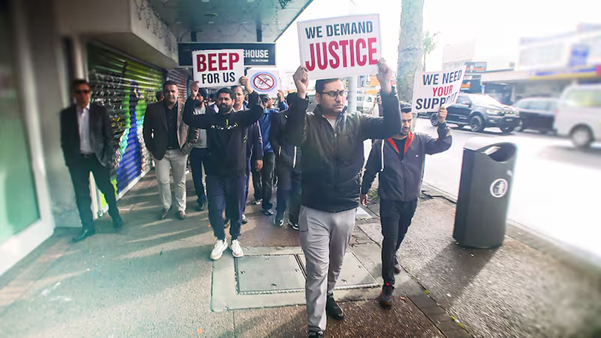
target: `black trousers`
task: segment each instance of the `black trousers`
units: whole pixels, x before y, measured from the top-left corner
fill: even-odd
[[[209,218],[215,237],[220,240],[225,240],[225,233],[223,221],[223,213],[225,209],[226,218],[230,220],[230,233],[232,240],[237,239],[240,235],[241,219],[244,209],[244,203],[245,201],[244,194],[246,187],[247,177],[243,175],[239,176],[226,177],[222,177],[215,175],[206,175],[206,185],[208,201],[209,214]]]
[[[278,179],[277,196],[277,207],[276,205],[277,216],[281,217],[283,216],[290,200],[289,213],[289,219],[292,224],[298,224],[300,208],[301,184],[301,172],[284,165],[276,165]]]
[[[197,202],[199,205],[205,203],[207,198],[206,197],[205,188],[203,184],[203,167],[205,162],[208,155],[208,148],[193,148],[189,156],[189,160],[193,178],[194,186],[197,197]]]
[[[92,173],[97,186],[104,196],[109,208],[109,213],[114,221],[121,218],[120,217],[116,202],[115,188],[110,181],[110,169],[101,165],[95,155],[87,156],[81,155],[75,163],[69,166],[69,170],[75,193],[76,202],[78,209],[82,225],[84,229],[94,229],[93,216],[91,208],[91,198],[89,184],[89,174]]]
[[[259,172],[253,169],[252,174],[255,201],[262,199],[262,208],[265,210],[270,210],[274,206],[270,203],[273,192],[275,161],[275,154],[272,152],[266,152],[263,157],[263,169]]]
[[[396,254],[402,242],[414,216],[417,205],[417,200],[409,202],[405,202],[389,200],[381,200],[380,205],[380,214],[383,239],[381,256],[382,260],[382,277],[385,283],[388,283],[393,286],[395,282],[394,271],[394,266],[396,259]]]

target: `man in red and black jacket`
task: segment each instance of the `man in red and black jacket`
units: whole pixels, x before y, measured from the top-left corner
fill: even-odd
[[[400,273],[400,266],[397,261],[396,254],[411,222],[415,212],[420,192],[424,168],[425,154],[430,155],[446,151],[451,147],[452,141],[450,131],[445,122],[447,114],[446,108],[441,108],[438,113],[438,138],[434,139],[428,134],[415,134],[411,132],[412,120],[411,106],[403,103],[401,107],[402,127],[400,133],[390,138],[376,141],[373,145],[365,170],[361,191],[361,201],[363,205],[367,205],[367,195],[377,173],[379,173],[380,216],[384,240],[382,244],[382,275],[384,283],[380,297],[380,304],[384,307],[391,306],[395,281],[394,273]]]

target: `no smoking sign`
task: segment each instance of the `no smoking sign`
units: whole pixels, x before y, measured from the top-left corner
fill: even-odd
[[[253,70],[249,70],[248,74],[251,86],[254,90],[261,94],[266,94],[271,96],[275,96],[279,88],[279,75],[277,71]]]

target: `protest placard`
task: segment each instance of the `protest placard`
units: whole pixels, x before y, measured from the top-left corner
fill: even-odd
[[[435,112],[442,106],[447,107],[455,103],[462,84],[465,68],[461,67],[455,69],[432,72],[417,72],[415,76],[413,96],[413,102],[412,104],[414,113],[427,112]]]
[[[199,87],[203,88],[210,87],[221,87],[234,85],[239,83],[239,78],[244,75],[243,49],[237,50],[203,50],[193,52],[193,68],[194,80],[198,81]]]
[[[258,92],[260,94],[266,94],[272,97],[276,97],[277,93],[280,88],[280,84],[279,73],[277,70],[264,70],[252,69],[247,71],[247,77],[249,78],[250,84],[254,91]]]
[[[372,15],[358,15],[300,22],[297,24],[299,37],[301,64],[307,68],[311,79],[318,79],[344,77],[358,75],[377,74],[377,63],[382,53],[380,32],[379,15]]]

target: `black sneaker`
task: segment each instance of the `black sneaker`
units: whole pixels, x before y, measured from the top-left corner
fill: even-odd
[[[275,225],[279,227],[282,227],[284,224],[283,216],[277,215],[275,219]]]
[[[326,308],[326,312],[328,316],[334,319],[338,320],[342,320],[344,319],[344,315],[343,310],[339,307],[334,299],[333,295],[328,295],[327,297]]]
[[[385,283],[382,288],[381,294],[380,294],[379,298],[379,302],[381,306],[387,308],[392,306],[393,299],[394,299],[393,295],[394,287],[387,283]]]
[[[247,218],[245,214],[244,214],[241,216],[241,220],[242,224],[247,224],[248,222]]]
[[[274,215],[273,211],[272,211],[268,209],[263,209],[262,211],[264,215],[269,216],[270,216]]]
[[[294,230],[299,231],[299,224],[295,223],[290,223],[290,227]]]
[[[309,331],[308,336],[310,338],[322,338],[323,336],[323,332],[319,331]]]

